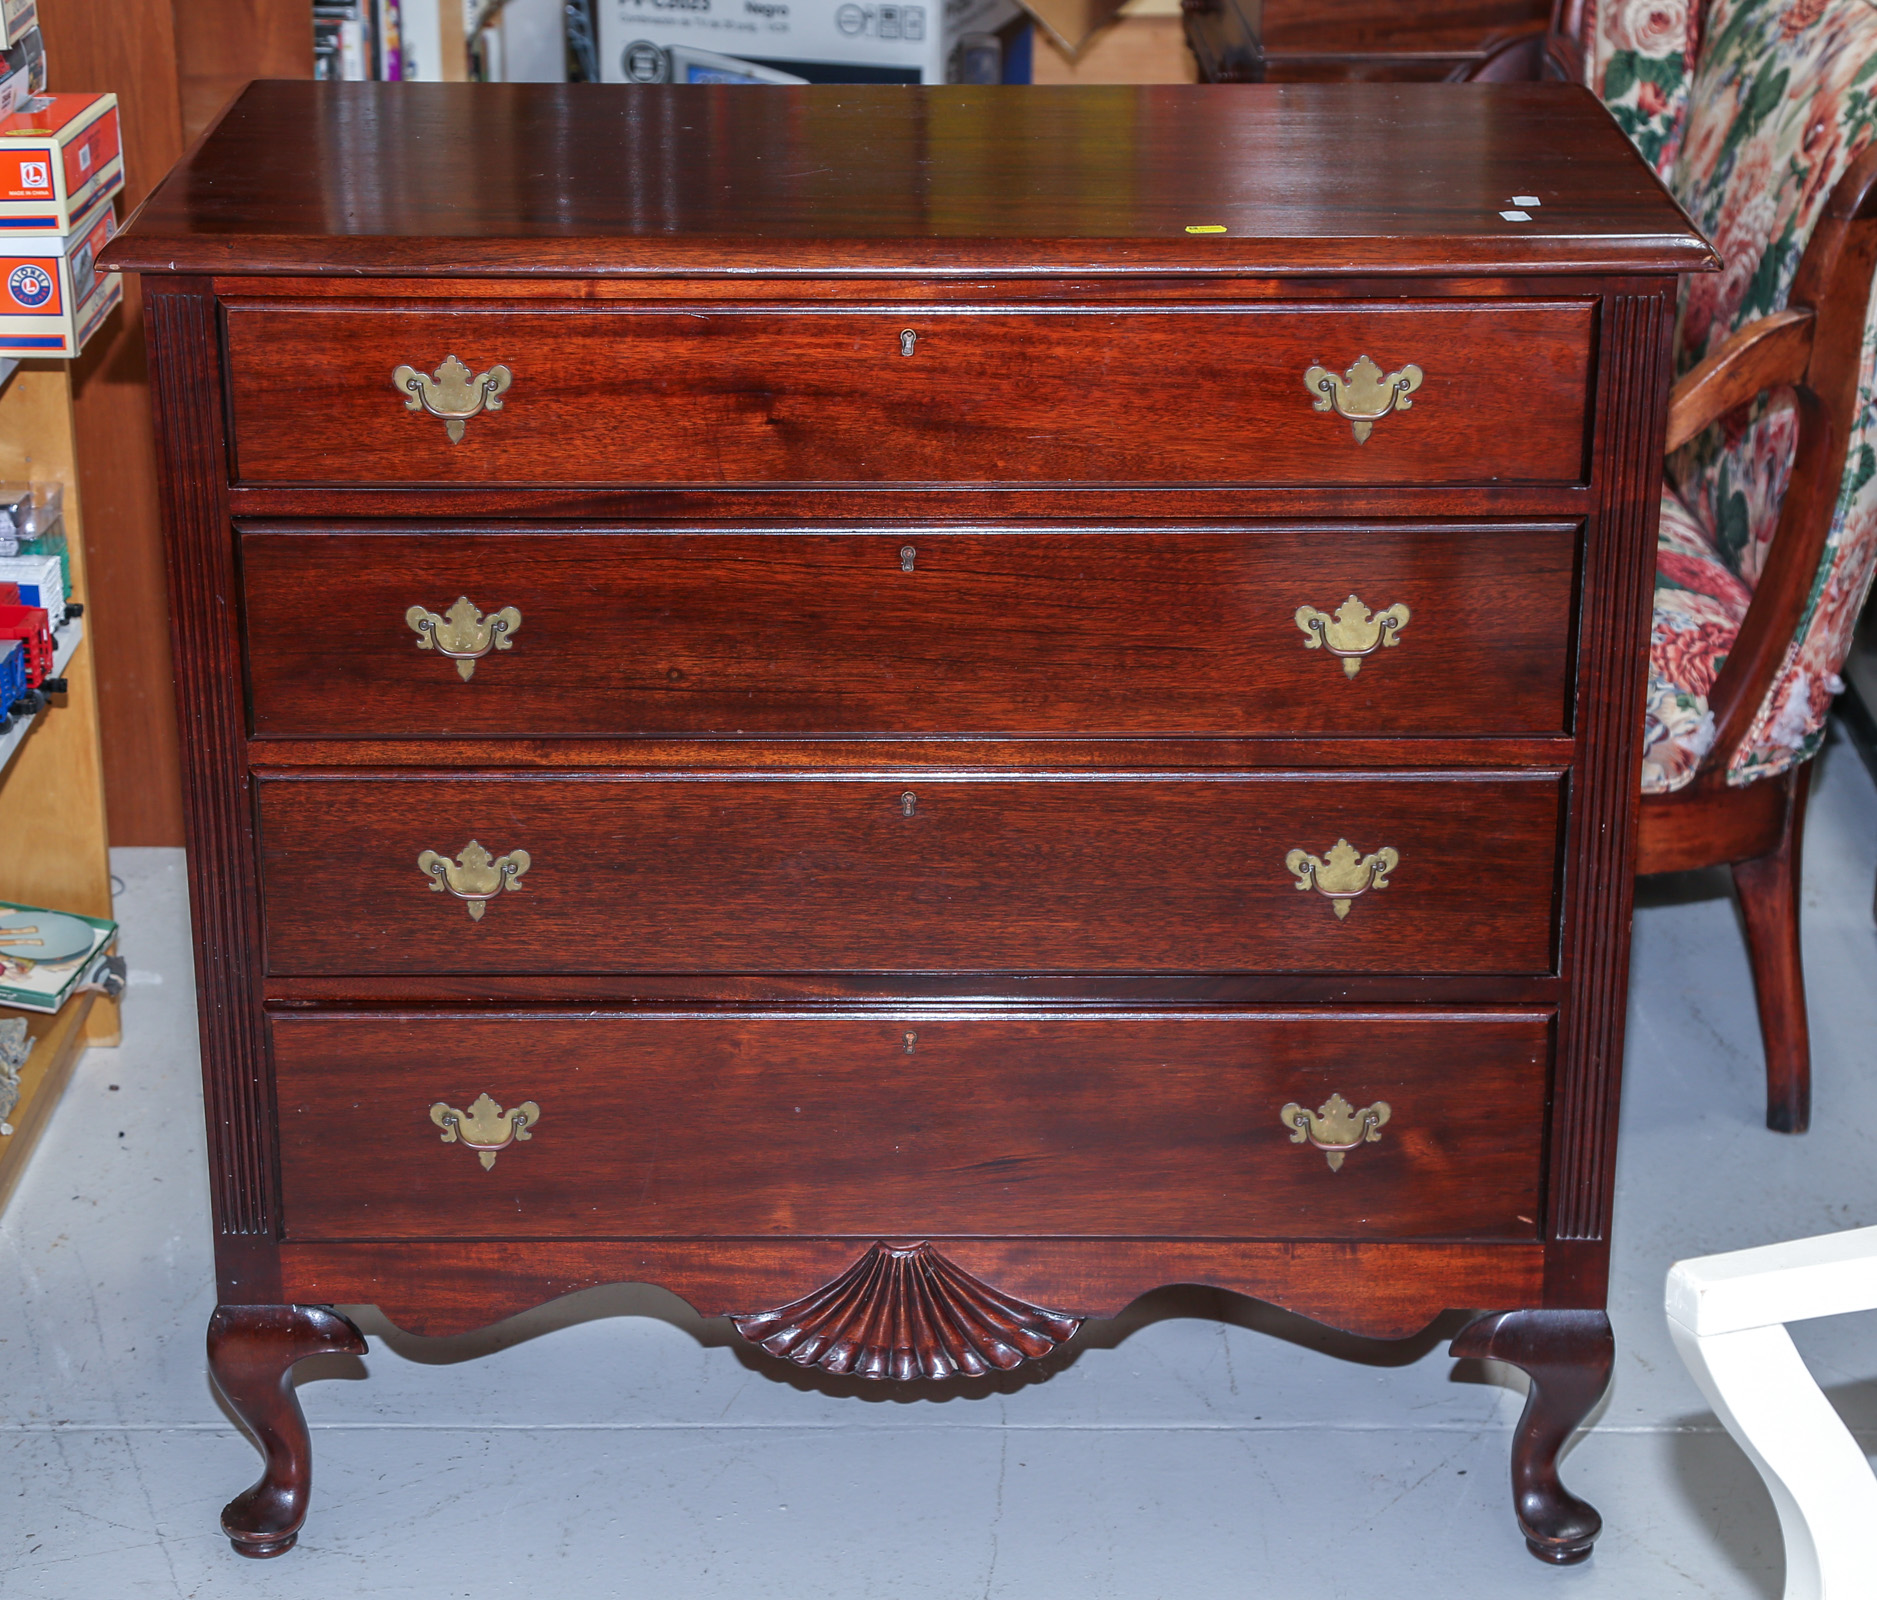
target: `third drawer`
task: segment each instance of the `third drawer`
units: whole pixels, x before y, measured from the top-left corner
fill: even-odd
[[[268,967],[274,974],[1045,971],[1541,974],[1552,970],[1564,777],[1557,772],[1476,774],[1070,774],[999,777],[404,772],[381,777],[274,772],[259,783]]]
[[[360,737],[814,733],[1551,735],[1569,730],[1576,523],[1015,530],[704,530],[363,532],[355,529],[248,527],[241,542],[251,717],[259,736]],[[461,637],[439,636],[459,601],[474,613]],[[445,660],[436,642],[484,653]],[[498,635],[485,622],[503,616],[514,628]]]

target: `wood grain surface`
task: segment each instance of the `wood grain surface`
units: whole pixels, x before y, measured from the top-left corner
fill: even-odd
[[[539,275],[586,273],[904,272],[951,277],[1052,271],[1300,274],[1702,270],[1715,258],[1591,93],[1562,85],[1255,85],[1233,86],[779,88],[750,96],[725,86],[361,84],[256,83],[100,259],[137,270]],[[1538,194],[1544,208],[1527,223],[1500,216],[1514,194]],[[1188,235],[1190,225],[1224,226],[1224,234]]]
[[[267,776],[258,784],[268,971],[277,974],[972,970],[1540,973],[1552,970],[1562,784],[1557,775],[1324,775],[803,778],[600,775],[549,777],[413,773],[390,779]],[[495,855],[523,848],[532,859],[520,891],[499,894],[478,922],[416,866],[426,849],[453,857],[474,839]],[[1363,854],[1392,847],[1400,865],[1338,920],[1324,895],[1301,889],[1284,862],[1293,848],[1324,856],[1342,837]]]
[[[698,309],[572,306],[512,311],[376,306],[366,309],[229,307],[225,315],[238,479],[245,483],[1076,483],[1326,483],[1581,482],[1586,466],[1585,418],[1594,303],[1262,305],[1233,309],[1148,307],[1087,310],[900,306],[833,313],[707,305]],[[500,364],[513,374],[498,411],[473,417],[456,443],[435,416],[409,410],[391,375],[406,364],[428,375],[453,354],[478,374]],[[1388,374],[1416,364],[1423,384],[1363,442],[1304,383],[1314,366],[1343,374],[1367,355]],[[1505,428],[1503,372],[1519,371],[1520,426]]]
[[[1541,1297],[1545,1246],[1530,1242],[1283,1241],[971,1238],[934,1240],[947,1257],[1001,1290],[1086,1316],[1113,1316],[1142,1295],[1167,1283],[1202,1285],[1265,1300],[1341,1329],[1374,1338],[1407,1338],[1445,1310],[1535,1302]],[[779,1304],[832,1279],[862,1253],[853,1239],[742,1239],[534,1240],[523,1250],[478,1250],[459,1241],[284,1243],[279,1247],[286,1295],[302,1303],[377,1306],[396,1326],[424,1336],[467,1332],[579,1290],[612,1283],[657,1282],[706,1315],[736,1314]]]
[[[293,1240],[743,1235],[921,1238],[933,1234],[1335,1238],[1535,1238],[1538,1160],[1549,1055],[1547,1016],[1329,1013],[1284,1015],[989,1017],[277,1017],[273,1020],[286,1237]],[[1359,1109],[1384,1100],[1392,1111],[1376,1142],[1348,1152],[1339,1171],[1279,1120],[1287,1102],[1316,1110],[1335,1093]],[[504,1108],[535,1101],[540,1121],[484,1169],[471,1149],[442,1141],[431,1105],[466,1107],[484,1092]]]
[[[1064,530],[899,528],[565,532],[546,527],[393,530],[248,528],[240,546],[252,730],[261,737],[356,739],[718,734],[1113,734],[1556,735],[1568,730],[1577,527],[1555,523]],[[489,613],[515,606],[522,625],[465,680],[406,624],[413,603],[442,614],[461,595]],[[1396,642],[1361,660],[1355,677],[1294,621],[1300,604],[1331,614],[1352,594],[1377,613],[1400,603],[1411,613]]]

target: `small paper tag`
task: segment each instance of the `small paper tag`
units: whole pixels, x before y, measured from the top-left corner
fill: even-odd
[[[1539,207],[1542,202],[1538,197],[1527,195],[1514,195],[1511,201],[1512,205],[1519,207]]]
[[[1524,210],[1514,209],[1506,209],[1499,213],[1504,220],[1516,222],[1532,221],[1530,214]]]
[[[1224,225],[1210,224],[1186,225],[1185,232],[1189,234],[1225,234],[1228,230]]]

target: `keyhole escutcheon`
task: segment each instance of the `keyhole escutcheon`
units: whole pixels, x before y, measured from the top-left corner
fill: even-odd
[[[914,792],[908,791],[901,794],[900,801],[903,816],[912,817],[916,812],[917,799]]]
[[[911,329],[904,329],[899,336],[901,357],[911,357],[914,353],[918,337],[917,331]]]
[[[901,547],[899,551],[900,563],[902,572],[910,573],[915,570],[916,548],[909,545]]]
[[[904,1053],[910,1055],[914,1053],[918,1036],[916,1031],[906,1031],[904,1035]]]

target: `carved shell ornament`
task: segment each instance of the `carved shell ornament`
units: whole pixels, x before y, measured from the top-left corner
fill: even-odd
[[[1082,1319],[1043,1309],[990,1287],[943,1257],[927,1243],[897,1248],[880,1241],[845,1272],[819,1290],[775,1310],[731,1317],[740,1334],[773,1355],[835,1374],[897,1380],[954,1378],[1010,1369],[1053,1350],[1076,1332]]]

